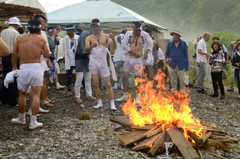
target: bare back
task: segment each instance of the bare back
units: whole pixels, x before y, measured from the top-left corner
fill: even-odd
[[[48,58],[50,55],[49,50],[47,44],[47,42],[45,38],[37,34],[25,34],[18,36],[18,37],[14,46],[13,54],[17,54],[21,63],[21,64],[32,63],[40,63],[40,56],[42,55],[46,58]]]
[[[135,37],[133,36],[131,40],[130,47],[131,50],[135,52],[140,56],[144,55],[143,54],[143,44],[141,36],[137,37]],[[130,53],[129,54],[131,56],[135,56]]]

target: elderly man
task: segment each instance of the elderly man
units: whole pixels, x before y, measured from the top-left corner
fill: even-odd
[[[187,72],[189,68],[188,53],[188,47],[185,41],[181,40],[180,37],[182,37],[179,30],[173,30],[170,34],[172,37],[173,35],[173,40],[168,43],[166,52],[165,54],[166,60],[170,70],[169,69],[170,83],[173,91],[177,91],[178,90],[177,87],[178,80],[179,80],[180,86],[180,90],[183,92],[185,92],[184,76],[185,71]]]
[[[207,54],[207,49],[206,42],[209,41],[210,37],[210,33],[209,32],[205,32],[202,39],[198,42],[197,47],[197,63],[199,71],[198,80],[198,93],[207,94],[207,92],[204,88],[203,86],[205,77],[206,74],[204,69],[205,67],[206,62],[207,62],[206,60],[209,56],[208,52]]]
[[[72,82],[71,83],[72,78],[72,74],[74,69],[75,69],[75,55],[78,43],[78,40],[79,36],[75,34],[75,27],[72,25],[67,25],[65,29],[67,33],[63,40],[63,56],[65,63],[66,77],[68,93],[64,96],[67,97],[72,96],[71,90],[71,86]]]
[[[148,59],[149,50],[150,51],[151,51],[153,47],[153,43],[151,37],[144,31],[142,31],[142,24],[139,22],[135,22],[133,25],[133,30],[131,31],[127,31],[124,38],[123,44],[123,48],[125,52],[126,56],[126,59],[123,68],[123,96],[115,101],[127,101],[129,96],[128,94],[129,82],[129,76],[132,71],[134,71],[135,77],[136,78],[140,76],[141,76],[142,67],[142,58],[147,59]],[[136,97],[136,103],[134,104],[140,104],[139,97],[139,92],[137,92]]]
[[[17,17],[13,17],[9,19],[9,24],[8,22],[9,28],[3,30],[1,34],[1,36],[2,40],[6,43],[10,50],[10,55],[3,57],[2,58],[3,76],[4,80],[5,78],[7,73],[8,73],[12,71],[12,64],[11,60],[14,44],[19,34],[18,31],[17,31],[20,25],[19,19]],[[6,105],[15,106],[17,105],[17,94],[18,90],[17,89],[17,84],[15,80],[14,83],[9,84],[9,86],[7,89],[3,84],[2,95],[2,104]],[[17,62],[17,67],[19,67],[19,59]]]
[[[19,72],[18,83],[17,85],[19,90],[19,98],[18,102],[19,106],[19,117],[11,120],[12,123],[21,124],[26,124],[25,115],[26,100],[25,100],[27,92],[28,87],[31,86],[32,92],[32,99],[30,103],[30,106],[32,110],[32,114],[31,116],[29,129],[35,129],[43,126],[43,123],[38,123],[36,120],[39,107],[40,103],[40,94],[43,83],[43,73],[40,58],[41,55],[46,58],[50,58],[50,55],[46,39],[39,35],[41,30],[41,23],[38,19],[33,19],[28,22],[28,28],[31,34],[20,35],[16,40],[13,51],[12,55],[12,59],[13,71],[17,70],[17,57],[19,57],[21,64]]]
[[[113,92],[110,81],[110,72],[107,63],[107,59],[106,61],[107,55],[108,42],[110,39],[113,43],[113,47],[115,50],[116,46],[116,43],[114,39],[114,35],[112,34],[105,34],[101,32],[101,24],[99,20],[97,19],[93,19],[91,23],[92,35],[88,36],[85,41],[85,52],[90,52],[91,54],[90,53],[89,69],[92,76],[94,90],[98,103],[97,105],[92,108],[97,109],[104,107],[100,98],[99,79],[99,75],[100,75],[107,89],[107,92],[110,99],[111,110],[115,112],[116,109],[114,101],[114,97]]]

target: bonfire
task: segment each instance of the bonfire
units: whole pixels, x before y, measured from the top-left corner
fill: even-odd
[[[172,157],[178,155],[182,155],[187,159],[191,159],[200,158],[196,151],[198,151],[201,157],[200,149],[215,152],[216,149],[222,149],[226,151],[230,151],[230,146],[226,143],[238,143],[238,139],[225,136],[227,134],[214,125],[204,126],[199,120],[194,117],[189,106],[190,101],[189,90],[186,92],[179,91],[179,92],[170,92],[166,86],[165,88],[165,75],[160,69],[153,81],[150,81],[146,78],[138,78],[135,80],[135,84],[139,93],[140,104],[136,106],[130,95],[127,102],[123,104],[122,109],[125,115],[131,120],[131,124],[110,117],[110,121],[121,124],[123,128],[130,130],[131,132],[119,136],[119,141],[125,146],[134,144],[132,151],[140,151],[138,150],[148,151],[148,156],[153,156],[158,152],[166,152],[166,157],[171,151]],[[154,82],[157,83],[156,88],[153,87]],[[138,86],[139,82],[142,84]]]

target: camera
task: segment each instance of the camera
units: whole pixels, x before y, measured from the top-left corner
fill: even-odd
[[[209,64],[212,65],[214,65],[212,64],[216,61],[213,61],[217,58],[215,57],[210,57]]]

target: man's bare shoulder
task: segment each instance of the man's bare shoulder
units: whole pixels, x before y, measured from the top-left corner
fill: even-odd
[[[94,35],[90,35],[86,37],[86,40],[91,40],[93,36]]]

